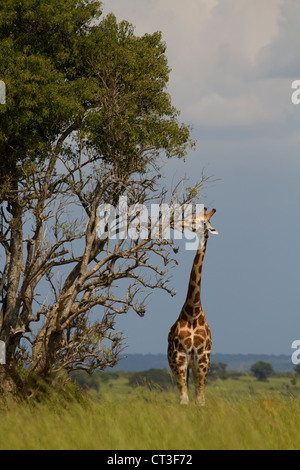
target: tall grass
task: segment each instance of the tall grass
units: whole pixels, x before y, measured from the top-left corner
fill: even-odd
[[[269,395],[254,396],[249,394],[225,396],[221,389],[208,390],[206,407],[202,408],[193,403],[186,407],[180,407],[176,393],[170,392],[149,391],[142,387],[134,393],[121,396],[108,394],[100,400],[94,399],[86,399],[79,402],[63,397],[61,401],[58,394],[47,402],[14,404],[9,402],[0,409],[0,450],[23,449],[65,449],[154,450],[234,449],[300,449],[299,427],[300,419],[300,399]]]

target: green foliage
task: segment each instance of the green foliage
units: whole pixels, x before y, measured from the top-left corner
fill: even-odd
[[[300,375],[300,364],[299,364],[295,366],[294,369],[294,370],[297,375]]]
[[[98,29],[94,31],[91,40],[97,43],[98,47],[93,49],[90,59],[94,73],[99,80],[102,107],[94,112],[90,112],[86,120],[87,131],[90,143],[103,157],[104,161],[111,162],[111,160],[123,170],[127,170],[129,165],[137,162],[142,170],[150,158],[155,159],[163,148],[168,157],[176,156],[183,157],[190,142],[189,137],[189,128],[178,123],[178,111],[172,106],[170,97],[165,90],[169,75],[169,70],[165,54],[166,47],[162,40],[161,33],[147,34],[141,37],[134,36],[132,26],[124,21],[118,24],[115,17],[111,13],[100,24]]]
[[[251,366],[251,369],[250,369],[253,374],[259,381],[263,381],[267,380],[268,377],[274,374],[274,371],[272,365],[263,361],[259,361],[257,362]]]
[[[3,174],[18,174],[18,164],[30,159],[40,163],[50,156],[52,144],[72,125],[74,131],[80,131],[86,138],[86,142],[94,155],[124,171],[134,163],[142,172],[150,158],[155,159],[161,150],[165,151],[168,157],[185,155],[187,147],[193,144],[190,140],[188,127],[178,122],[178,111],[172,106],[170,96],[165,91],[169,76],[169,70],[165,53],[166,47],[159,32],[138,37],[134,35],[133,26],[124,21],[118,24],[113,13],[101,20],[101,2],[94,0],[87,2],[83,0],[51,0],[44,2],[37,0],[2,0],[0,7],[0,47],[1,51],[0,78],[5,82],[7,90],[6,105],[0,106],[0,155]]]
[[[213,363],[211,364],[208,376],[210,379],[214,379],[219,378],[223,380],[226,380],[228,376],[227,374],[226,367],[227,369],[227,364],[220,362],[217,364]]]
[[[66,2],[59,0],[44,2],[37,0],[4,0],[0,6],[0,43],[1,53],[0,76],[6,84],[7,92],[6,106],[0,106],[0,133],[1,165],[9,160],[10,166],[6,170],[25,158],[44,157],[49,150],[49,143],[55,140],[66,126],[77,116],[82,115],[90,91],[84,91],[84,82],[88,81],[82,66],[82,49],[90,28],[89,24],[92,18],[98,18],[101,3],[97,1],[88,2],[73,0]]]
[[[163,390],[169,390],[174,384],[173,379],[168,371],[159,369],[149,369],[149,370],[138,372],[131,372],[125,373],[122,371],[95,371],[93,374],[89,375],[85,372],[81,371],[75,371],[70,374],[72,381],[84,390],[88,391],[91,390],[102,393],[103,385],[108,385],[111,387],[120,380],[125,382],[126,386],[131,388],[138,387],[145,387],[150,389]]]
[[[129,386],[145,386],[150,389],[155,389],[168,390],[175,385],[169,372],[159,369],[148,369],[150,370],[140,372],[132,373],[130,378],[128,382]]]
[[[97,376],[99,374],[87,374],[86,372],[80,371],[75,371],[70,373],[70,377],[73,383],[80,387],[83,390],[96,390],[98,393],[100,386],[100,382]]]
[[[197,188],[193,187],[187,187],[186,190],[187,191],[190,193],[196,193],[198,192]]]

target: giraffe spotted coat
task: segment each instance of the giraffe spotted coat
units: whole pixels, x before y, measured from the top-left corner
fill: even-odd
[[[190,278],[187,296],[185,303],[177,320],[171,328],[168,337],[168,357],[169,365],[180,391],[180,400],[181,404],[187,404],[189,400],[187,384],[189,368],[193,373],[197,402],[202,405],[205,405],[204,391],[206,378],[210,365],[210,357],[212,341],[211,332],[206,320],[200,297],[201,287],[202,266],[207,244],[208,232],[219,233],[212,228],[209,221],[215,210],[206,215],[206,208],[202,216],[204,221],[203,226],[203,233],[199,235],[199,247],[194,260]],[[190,222],[184,224],[193,231],[198,231],[194,226],[195,218],[192,218]],[[202,244],[200,241],[202,235]]]

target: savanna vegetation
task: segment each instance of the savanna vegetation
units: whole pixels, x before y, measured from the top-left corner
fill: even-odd
[[[84,392],[68,382],[65,386],[63,392],[52,387],[47,393],[43,390],[42,398],[27,399],[17,405],[10,401],[1,404],[0,415],[0,449],[44,449],[173,450],[225,449],[298,449],[300,445],[298,426],[300,415],[300,380],[290,373],[273,375],[266,381],[259,381],[252,375],[228,371],[225,379],[218,376],[208,378],[206,393],[207,404],[204,408],[196,406],[193,401],[186,407],[179,406],[177,388],[173,385],[169,373],[165,371],[152,370],[141,373],[105,372],[94,373],[91,377],[81,372],[75,372],[74,380],[84,388]]]

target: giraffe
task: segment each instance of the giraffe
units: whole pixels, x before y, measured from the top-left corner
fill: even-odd
[[[189,369],[192,368],[196,393],[196,402],[204,407],[205,403],[204,391],[207,374],[210,366],[210,355],[212,342],[210,329],[206,321],[200,297],[202,267],[209,233],[218,234],[218,231],[211,226],[210,219],[216,211],[215,209],[208,213],[205,207],[202,212],[186,221],[182,221],[182,226],[189,229],[197,234],[199,241],[198,249],[194,259],[193,265],[190,277],[186,300],[179,316],[177,320],[171,328],[168,337],[168,359],[171,371],[177,383],[180,393],[180,403],[184,405],[188,404],[189,400],[187,382]]]

